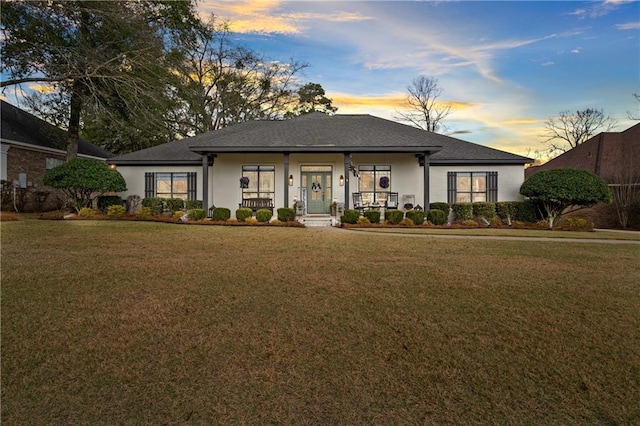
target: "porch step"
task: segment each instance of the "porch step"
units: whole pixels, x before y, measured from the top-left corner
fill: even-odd
[[[335,225],[335,220],[332,216],[326,215],[307,215],[299,218],[298,221],[308,227],[329,227]]]

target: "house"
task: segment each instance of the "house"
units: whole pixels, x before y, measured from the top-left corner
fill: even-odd
[[[171,197],[202,200],[205,207],[227,207],[233,211],[247,199],[264,198],[271,199],[275,207],[290,207],[303,200],[306,215],[329,214],[332,202],[344,203],[345,208],[353,208],[353,193],[359,193],[365,203],[384,205],[390,195],[397,193],[401,207],[406,203],[427,207],[430,202],[512,201],[522,199],[519,190],[524,178],[524,166],[534,160],[369,115],[328,115],[320,113],[312,113],[282,121],[251,121],[150,148],[110,158],[109,163],[114,164],[126,180],[128,190],[124,195]]]
[[[526,171],[526,178],[544,170],[567,167],[588,170],[598,175],[609,183],[610,187],[622,185],[640,186],[640,123],[620,132],[603,132],[547,162],[539,166],[530,167]],[[577,214],[590,216],[596,225],[602,227],[614,227],[618,225],[618,220],[614,205],[601,205],[591,210],[581,211]],[[640,226],[638,222],[635,226]]]
[[[47,170],[66,162],[66,145],[67,135],[65,131],[54,126],[0,99],[1,106],[0,117],[1,122],[0,153],[0,180],[5,181],[9,185],[18,189],[20,210],[43,210],[60,207],[62,200],[50,195],[55,194],[55,190],[43,187],[43,177]],[[113,154],[80,138],[78,149],[78,155],[82,157],[88,157],[105,160]],[[3,206],[10,205],[14,203],[3,199]],[[8,193],[7,188],[3,188],[3,197]]]

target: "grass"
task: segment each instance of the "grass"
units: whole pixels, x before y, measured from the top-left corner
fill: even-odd
[[[24,221],[0,223],[2,242],[2,424],[107,424],[174,423],[265,424],[638,424],[640,419],[637,397],[640,393],[640,303],[638,245],[526,241],[495,241],[401,238],[315,229],[191,226],[119,221]]]

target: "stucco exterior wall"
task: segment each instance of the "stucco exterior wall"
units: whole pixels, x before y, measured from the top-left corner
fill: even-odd
[[[293,206],[294,197],[300,197],[300,180],[302,166],[331,166],[333,179],[333,197],[340,202],[345,200],[346,181],[344,186],[339,185],[339,178],[342,174],[348,181],[350,193],[359,192],[358,179],[350,172],[344,173],[344,154],[290,154],[288,174],[284,171],[284,156],[280,154],[220,154],[215,160],[213,166],[209,166],[209,205],[235,209],[242,200],[242,192],[239,185],[243,165],[275,165],[275,196],[274,203],[276,207]],[[399,193],[399,200],[402,204],[405,196],[413,197],[415,203],[424,207],[423,192],[423,168],[419,166],[418,158],[411,154],[352,154],[351,161],[357,167],[363,165],[391,165],[390,191]],[[524,165],[437,166],[430,165],[430,202],[447,202],[447,172],[498,171],[498,201],[515,201],[524,199],[519,193],[519,189],[524,179]],[[145,172],[197,172],[197,198],[203,200],[202,166],[119,166],[118,169],[126,180],[128,190],[120,195],[124,197],[134,194],[144,197]],[[293,185],[289,187],[288,178],[289,174],[293,175]],[[285,201],[285,184],[288,188],[288,199]],[[349,193],[349,205],[352,199]]]

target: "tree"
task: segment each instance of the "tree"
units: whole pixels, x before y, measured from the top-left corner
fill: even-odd
[[[420,76],[412,80],[412,82],[407,88],[408,92],[407,101],[410,112],[406,113],[399,113],[398,119],[407,121],[420,128],[430,132],[436,132],[443,126],[442,121],[445,118],[453,111],[452,105],[437,101],[443,90],[440,86],[437,79],[433,77]]]
[[[547,146],[550,153],[565,152],[581,144],[589,139],[598,132],[611,130],[616,125],[616,121],[611,117],[607,115],[601,110],[589,108],[579,111],[574,114],[568,111],[560,112],[557,117],[551,117],[545,124],[545,132],[542,136],[546,138],[544,142]]]
[[[612,195],[605,181],[595,174],[586,170],[567,168],[545,170],[537,173],[525,180],[520,189],[520,194],[540,203],[545,210],[551,230],[556,220],[570,207],[588,207],[600,203],[611,203]]]
[[[192,37],[199,24],[191,1],[149,0],[131,0],[114,2],[38,0],[28,1],[3,2],[1,15],[2,31],[1,47],[3,59],[1,71],[9,76],[0,86],[4,87],[36,82],[49,84],[66,98],[68,105],[68,124],[67,159],[76,157],[84,109],[89,107],[108,120],[119,123],[156,122],[167,107],[167,88],[172,80],[174,64],[181,59],[182,45]]]
[[[333,106],[331,98],[327,98],[324,88],[319,84],[310,82],[299,88],[297,92],[298,98],[296,107],[291,115],[300,115],[312,112],[321,112],[327,114],[332,114],[336,112],[338,108]]]
[[[90,207],[94,199],[99,195],[109,192],[119,192],[126,191],[126,182],[120,173],[103,162],[97,159],[78,157],[47,171],[43,179],[44,185],[63,190],[68,197],[73,201],[74,208],[78,211],[84,207]]]
[[[640,111],[637,110],[635,113],[633,113],[629,111],[627,114],[629,119],[634,120],[640,120]],[[638,101],[640,104],[640,93],[634,93],[633,95],[636,101]]]

